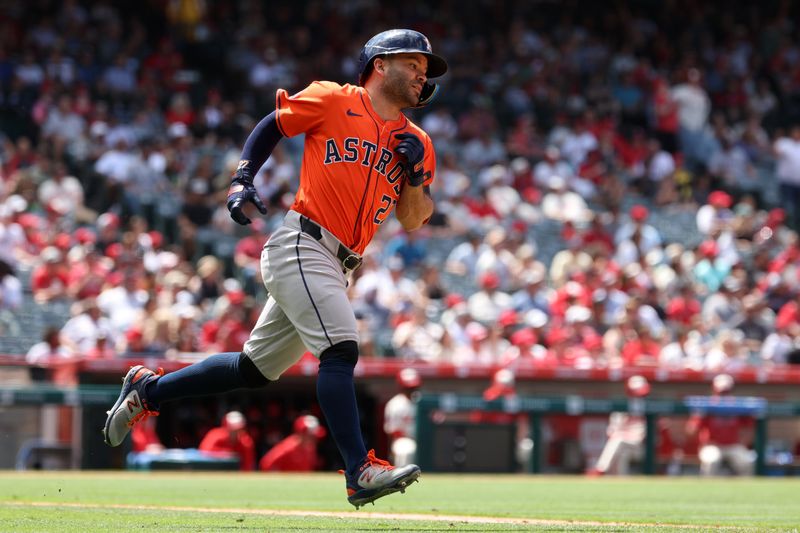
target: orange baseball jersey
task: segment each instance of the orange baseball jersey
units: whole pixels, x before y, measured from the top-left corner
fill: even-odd
[[[398,143],[395,134],[407,132],[417,135],[425,147],[424,168],[426,172],[424,185],[428,186],[434,180],[435,156],[431,140],[425,132],[402,114],[398,120],[384,122],[373,108],[369,95],[363,87],[326,82],[314,82],[292,97],[282,88],[276,94],[277,125],[285,137],[306,133],[299,188],[292,209],[315,221],[333,233],[344,245],[361,255],[379,227],[385,221],[396,204],[405,181],[400,158],[392,151]]]

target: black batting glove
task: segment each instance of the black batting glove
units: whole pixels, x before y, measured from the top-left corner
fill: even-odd
[[[401,133],[394,136],[400,141],[394,149],[395,153],[403,160],[404,169],[409,185],[417,187],[423,184],[424,180],[424,170],[423,166],[424,152],[424,147],[422,141],[415,135],[411,133]]]
[[[263,215],[267,214],[267,210],[259,196],[253,183],[253,177],[249,166],[249,161],[242,161],[233,176],[231,184],[228,192],[227,203],[227,207],[233,220],[240,225],[247,225],[252,222],[244,213],[243,207],[247,202],[251,202],[258,210]]]

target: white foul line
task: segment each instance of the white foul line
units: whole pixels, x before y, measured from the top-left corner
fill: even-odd
[[[306,510],[246,509],[236,508],[212,508],[121,504],[107,504],[40,502],[7,502],[0,502],[5,507],[60,507],[90,509],[119,509],[134,510],[240,514],[264,516],[308,517],[355,519],[403,520],[497,524],[557,526],[580,526],[625,527],[637,526],[678,528],[683,529],[733,529],[725,526],[698,525],[663,523],[614,522],[521,518],[486,517],[463,515],[434,515],[415,513],[389,513],[356,511],[342,512],[333,512]]]

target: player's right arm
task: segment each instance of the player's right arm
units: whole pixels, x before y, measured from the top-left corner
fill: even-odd
[[[228,192],[227,206],[233,220],[242,225],[248,225],[251,221],[243,212],[244,205],[251,201],[262,214],[266,214],[266,208],[258,195],[253,182],[253,177],[271,154],[278,142],[283,137],[277,123],[277,113],[273,111],[258,123],[246,140],[238,166],[232,178],[232,182]]]

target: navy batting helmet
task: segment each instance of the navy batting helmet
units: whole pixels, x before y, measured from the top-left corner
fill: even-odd
[[[363,85],[373,68],[373,61],[376,57],[393,54],[410,53],[419,53],[425,56],[428,61],[427,78],[435,78],[444,74],[447,70],[447,63],[443,58],[433,53],[430,43],[424,35],[413,30],[405,29],[392,29],[380,33],[372,37],[363,47],[359,56],[359,85]],[[433,99],[438,89],[438,85],[425,82],[417,108],[426,105]]]

